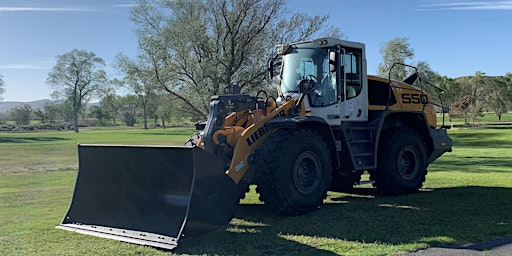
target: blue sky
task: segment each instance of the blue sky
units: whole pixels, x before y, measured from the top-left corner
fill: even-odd
[[[407,37],[416,55],[415,61],[422,60],[428,62],[433,70],[449,77],[472,75],[478,70],[490,75],[503,75],[512,71],[512,1],[417,0],[413,1],[401,0],[288,0],[288,9],[293,12],[304,12],[310,14],[329,14],[329,24],[339,27],[348,40],[366,43],[367,49],[368,72],[375,75],[377,64],[382,61],[379,51],[382,44],[396,37]],[[119,51],[134,57],[137,52],[137,42],[133,31],[135,26],[128,18],[130,9],[135,0],[0,0],[0,74],[3,75],[7,90],[3,97],[5,101],[29,101],[50,98],[51,88],[45,83],[48,73],[55,64],[55,57],[76,48],[94,52],[106,61],[106,69],[109,74],[116,75],[110,66],[113,58]]]

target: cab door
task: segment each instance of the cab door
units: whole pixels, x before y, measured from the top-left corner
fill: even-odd
[[[341,118],[342,122],[347,121],[368,121],[367,98],[367,84],[366,67],[362,49],[342,48],[341,51],[340,86],[341,112]]]

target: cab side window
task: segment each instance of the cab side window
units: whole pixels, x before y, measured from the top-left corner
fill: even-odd
[[[357,96],[361,93],[362,87],[362,69],[361,52],[348,52],[343,55],[344,60],[343,62],[344,66],[344,70],[345,74],[342,74],[342,79],[346,86],[345,90],[346,96],[345,94],[347,100],[353,98]]]

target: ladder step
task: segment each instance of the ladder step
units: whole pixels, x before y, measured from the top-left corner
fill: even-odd
[[[373,129],[370,127],[348,127],[347,126],[348,130],[357,131],[367,131]]]
[[[369,157],[374,155],[374,154],[370,152],[366,152],[364,153],[357,153],[353,154],[354,158],[361,157]]]
[[[353,144],[364,144],[371,143],[375,142],[373,140],[365,139],[361,139],[359,140],[351,140],[350,143]]]

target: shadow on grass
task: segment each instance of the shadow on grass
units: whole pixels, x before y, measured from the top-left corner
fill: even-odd
[[[59,137],[0,137],[0,143],[29,143],[44,142],[59,141],[68,140],[70,139]]]
[[[454,167],[465,172],[470,173],[487,173],[490,171],[486,168],[492,168],[493,173],[510,173],[510,166],[512,166],[512,158],[500,156],[495,157],[491,156],[487,157],[477,156],[467,156],[463,157],[459,157],[441,158],[435,161],[435,168],[430,168],[428,172],[435,172],[439,170],[449,171],[454,169]]]
[[[508,134],[503,132],[482,132],[482,130],[476,130],[472,132],[467,131],[463,133],[451,134],[450,135],[452,138],[454,146],[466,147],[477,148],[494,148],[498,147],[503,148],[508,148],[512,147],[512,144],[500,142],[498,145],[497,142],[494,138],[502,138]]]
[[[406,244],[420,244],[435,246],[482,240],[502,236],[510,236],[512,232],[512,202],[512,188],[474,187],[444,188],[421,192],[413,195],[393,197],[373,196],[371,190],[362,189],[356,194],[331,193],[325,205],[315,212],[301,216],[291,217],[278,216],[270,212],[262,205],[240,205],[236,217],[239,221],[232,221],[227,230],[219,230],[183,244],[173,252],[181,254],[227,254],[317,255],[331,255],[335,253],[315,247],[320,244],[331,243],[332,249],[345,243],[401,245]],[[321,239],[331,239],[326,241]]]

